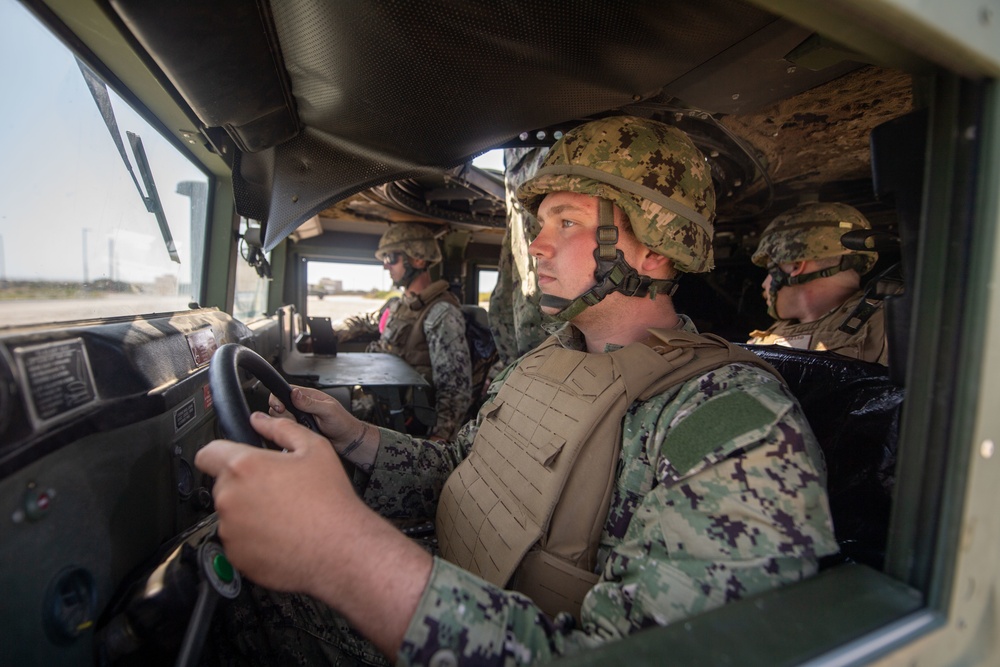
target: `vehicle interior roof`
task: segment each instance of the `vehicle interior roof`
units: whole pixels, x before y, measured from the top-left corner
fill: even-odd
[[[251,4],[229,0],[207,6],[191,0],[165,5],[129,0],[111,0],[109,13],[144,50],[166,89],[187,104],[216,151],[231,162],[238,213],[265,223],[265,248],[269,250],[316,214],[326,223],[412,219],[463,224],[487,230],[504,226],[502,191],[496,175],[474,175],[461,165],[490,148],[550,144],[557,133],[595,116],[632,112],[676,124],[693,136],[712,164],[719,200],[719,228],[751,220],[767,209],[824,191],[830,196],[857,205],[878,224],[880,207],[871,192],[868,135],[873,126],[911,110],[911,75],[876,65],[803,27],[737,0],[578,2],[568,11],[564,3],[510,0],[501,6],[441,1],[417,3],[306,3],[283,0]]]

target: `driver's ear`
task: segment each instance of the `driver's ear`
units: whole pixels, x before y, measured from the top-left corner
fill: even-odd
[[[802,274],[806,272],[807,260],[799,260],[801,261],[791,262],[792,270],[787,272],[791,276],[797,276]]]
[[[414,268],[418,270],[427,268],[427,261],[423,259],[414,258],[410,257],[410,265]]]
[[[641,260],[638,268],[640,273],[644,275],[659,276],[659,275],[668,276],[672,266],[671,260],[643,246],[640,256]]]

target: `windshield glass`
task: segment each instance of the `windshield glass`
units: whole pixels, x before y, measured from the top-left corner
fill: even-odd
[[[3,152],[0,175],[0,327],[182,310],[199,299],[201,254],[204,245],[208,178],[109,89],[120,133],[139,182],[143,183],[125,132],[139,134],[181,263],[172,262],[155,216],[148,211],[116,147],[72,53],[41,26],[20,4],[5,0],[0,3],[0,86],[6,91],[0,135]]]

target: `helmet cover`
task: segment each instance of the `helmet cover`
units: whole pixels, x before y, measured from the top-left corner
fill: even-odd
[[[807,260],[815,260],[838,256],[853,255],[855,270],[862,275],[871,270],[878,258],[877,252],[858,251],[845,248],[840,241],[842,235],[852,230],[871,229],[871,223],[856,209],[844,203],[809,203],[797,206],[775,217],[762,233],[757,249],[751,258],[754,264],[765,267]]]
[[[441,261],[442,257],[439,246],[431,230],[421,224],[413,223],[395,223],[390,226],[380,239],[375,255],[376,259],[383,260],[390,254],[396,252],[401,252],[411,258],[425,260],[429,266]]]
[[[671,259],[678,270],[686,272],[706,272],[714,267],[712,242],[715,195],[709,165],[689,137],[677,128],[654,120],[639,117],[615,116],[586,123],[567,132],[550,150],[536,175],[518,188],[517,198],[534,215],[546,194],[562,191],[575,192],[611,200],[624,211],[638,240],[653,251]]]

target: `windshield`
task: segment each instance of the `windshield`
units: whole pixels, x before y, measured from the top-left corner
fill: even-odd
[[[135,173],[140,175],[126,133],[140,136],[180,261],[172,261],[154,213],[149,212],[122,159],[72,53],[41,26],[21,5],[7,0],[0,0],[0,85],[6,92],[0,134],[3,156],[0,169],[0,327],[183,310],[199,299],[201,255],[205,236],[208,177],[109,90],[115,117]]]

